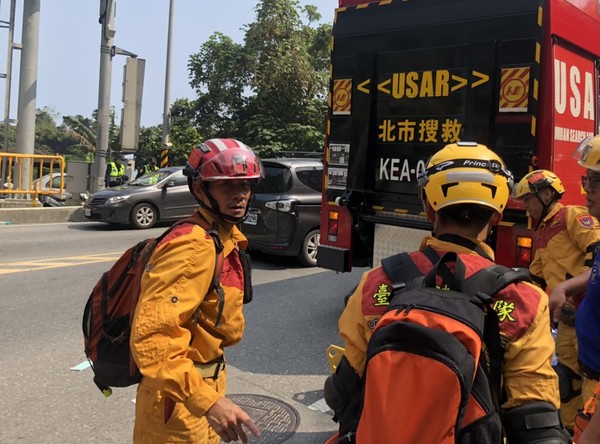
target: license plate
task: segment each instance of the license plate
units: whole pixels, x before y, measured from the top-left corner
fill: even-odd
[[[91,213],[91,209],[87,208],[84,208],[84,216],[85,216],[91,217],[92,211]]]
[[[244,223],[250,225],[257,225],[257,221],[258,217],[257,213],[248,213],[245,218],[243,222]]]

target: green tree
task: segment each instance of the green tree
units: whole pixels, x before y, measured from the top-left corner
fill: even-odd
[[[196,102],[185,99],[179,99],[171,106],[171,119],[170,124],[169,139],[172,144],[171,152],[169,154],[169,159],[171,164],[180,165],[184,165],[192,148],[198,145],[203,139],[199,129],[190,124],[193,120],[195,116],[195,106]]]
[[[219,33],[215,34],[203,45],[198,53],[191,55],[188,65],[192,85],[198,94],[195,109],[195,120],[202,134],[208,137],[236,137],[254,147],[262,155],[285,151],[319,151],[323,148],[328,72],[328,41],[331,29],[330,25],[312,26],[320,17],[315,6],[301,8],[297,0],[260,0],[256,7],[256,20],[245,27],[244,45],[235,44],[229,37]],[[307,23],[303,23],[302,14],[306,17]]]
[[[191,79],[190,83],[199,96],[195,102],[195,110],[194,119],[200,131],[210,137],[226,137],[236,133],[238,129],[237,120],[239,110],[243,108],[245,103],[244,92],[249,82],[249,75],[244,47],[233,42],[231,38],[220,33],[215,33],[202,46],[199,52],[191,55],[188,64]]]
[[[97,110],[95,110],[90,119],[80,115],[70,116],[64,116],[61,127],[60,128],[71,138],[72,142],[65,151],[65,155],[69,158],[76,160],[82,160],[93,161],[96,147],[97,123]],[[112,153],[120,151],[120,128],[116,121],[116,113],[114,107],[111,107],[109,117],[109,149]]]
[[[95,131],[96,122],[92,119],[84,117],[80,115],[74,116],[64,116],[63,121],[61,126],[64,130],[76,142],[67,149],[65,154],[75,160],[85,160],[93,163],[96,144],[96,129]]]
[[[39,153],[48,154],[61,153],[70,142],[64,133],[59,130],[56,123],[56,119],[58,118],[58,114],[50,108],[46,107],[36,110],[35,134],[34,149]]]
[[[198,129],[193,124],[196,114],[196,102],[188,99],[177,99],[171,107],[170,112],[171,116],[169,130],[169,139],[172,146],[169,151],[169,165],[184,165],[191,149],[203,140]],[[155,157],[160,162],[160,156],[163,150],[162,141],[162,124],[150,127],[142,127],[140,131],[139,146],[136,156],[136,162],[143,164],[147,162],[150,158]]]
[[[11,151],[14,149],[16,142],[16,125],[8,125],[8,135],[7,146],[5,146],[5,126],[3,121],[0,127],[0,139],[2,146],[3,150],[7,151]]]

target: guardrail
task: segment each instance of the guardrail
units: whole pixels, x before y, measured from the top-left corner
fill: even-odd
[[[47,155],[0,153],[0,170],[2,174],[2,183],[0,183],[0,199],[13,198],[32,199],[32,206],[35,206],[40,195],[63,194],[65,187],[65,160],[62,156],[56,155]],[[50,175],[50,180],[47,187],[41,182],[46,175]],[[55,174],[59,174],[60,180],[55,184],[53,179]]]

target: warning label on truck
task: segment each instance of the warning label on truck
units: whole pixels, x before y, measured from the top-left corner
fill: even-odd
[[[328,182],[327,187],[330,189],[336,189],[341,190],[345,189],[347,184],[348,166],[350,151],[350,144],[336,143],[330,143],[327,153],[328,153],[328,159],[327,159],[329,166],[327,170],[327,180]]]
[[[503,68],[501,74],[501,84],[499,102],[499,112],[526,112],[528,109],[529,99],[530,67],[520,67],[518,68]]]
[[[350,145],[348,144],[330,143],[328,153],[328,164],[344,165],[347,166],[349,158],[350,150]]]
[[[352,82],[352,79],[338,79],[334,80],[333,91],[333,100],[332,109],[333,115],[350,115],[351,113]]]

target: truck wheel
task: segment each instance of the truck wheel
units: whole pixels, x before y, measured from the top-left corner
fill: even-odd
[[[319,244],[320,238],[320,231],[316,229],[309,232],[305,237],[301,247],[300,253],[298,257],[301,263],[307,266],[315,267],[317,263],[317,248]]]
[[[131,212],[130,221],[133,226],[138,229],[148,229],[153,227],[156,223],[158,218],[158,214],[156,209],[152,205],[148,203],[140,203],[135,206]]]

